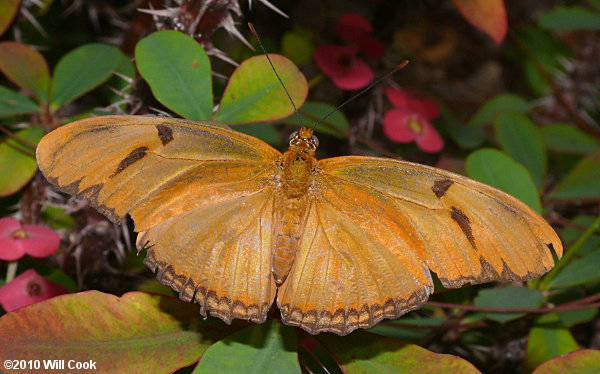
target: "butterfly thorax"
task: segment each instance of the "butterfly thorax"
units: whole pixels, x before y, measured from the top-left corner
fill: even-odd
[[[282,190],[276,201],[275,239],[273,251],[272,272],[277,284],[281,285],[287,277],[293,264],[295,257],[307,207],[307,194],[311,181],[311,176],[317,161],[314,154],[318,144],[317,138],[313,136],[312,129],[303,128],[298,132],[292,133],[289,149],[283,156]]]
[[[312,129],[303,128],[299,131],[293,133],[290,137],[290,143],[288,151],[283,156],[283,171],[282,186],[286,196],[297,198],[303,196],[307,193],[310,183],[310,178],[317,161],[314,155],[318,144],[318,140],[313,134]]]

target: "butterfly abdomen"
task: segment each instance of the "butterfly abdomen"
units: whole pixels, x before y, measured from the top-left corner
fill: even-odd
[[[277,205],[277,218],[275,226],[275,233],[272,264],[272,272],[277,285],[281,285],[287,277],[293,264],[296,254],[299,241],[301,235],[303,219],[305,215],[306,205],[306,197],[292,198],[281,196],[280,200]]]
[[[302,225],[306,210],[306,200],[313,170],[316,160],[313,155],[303,151],[291,150],[284,154],[283,159],[282,182],[282,189],[276,207],[276,217],[275,222],[272,267],[272,272],[277,285],[282,285],[290,271],[294,261],[302,229]]]

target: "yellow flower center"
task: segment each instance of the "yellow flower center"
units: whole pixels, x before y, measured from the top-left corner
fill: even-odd
[[[418,134],[421,134],[423,129],[423,127],[421,123],[418,119],[414,118],[410,118],[412,119],[409,119],[408,124],[409,128],[414,132]]]
[[[21,239],[28,238],[28,234],[22,229],[18,229],[11,234],[11,237],[15,239]]]

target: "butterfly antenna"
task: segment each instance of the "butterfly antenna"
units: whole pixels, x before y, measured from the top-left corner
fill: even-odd
[[[327,114],[322,118],[315,123],[314,128],[320,123],[324,121],[333,114],[338,111],[344,106],[370,89],[374,86],[378,84],[382,81],[405,67],[409,62],[408,60],[404,60],[404,61],[391,71],[384,75],[380,77],[370,84],[365,88],[338,106]]]
[[[276,70],[272,62],[257,33],[252,23],[248,23],[248,26],[254,36],[258,42],[261,49],[265,55],[272,69],[284,90],[290,102],[294,109],[295,113],[298,117],[302,126],[304,127],[304,122],[303,124],[302,116],[300,115],[296,106],[292,99],[290,94]]]

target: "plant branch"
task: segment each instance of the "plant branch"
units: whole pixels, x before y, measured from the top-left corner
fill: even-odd
[[[506,308],[484,307],[469,305],[456,304],[432,301],[427,301],[427,305],[439,307],[447,309],[457,309],[469,311],[492,313],[524,313],[543,314],[568,311],[577,310],[597,308],[600,308],[600,303],[585,304],[573,303],[564,304],[556,307],[538,308]]]

